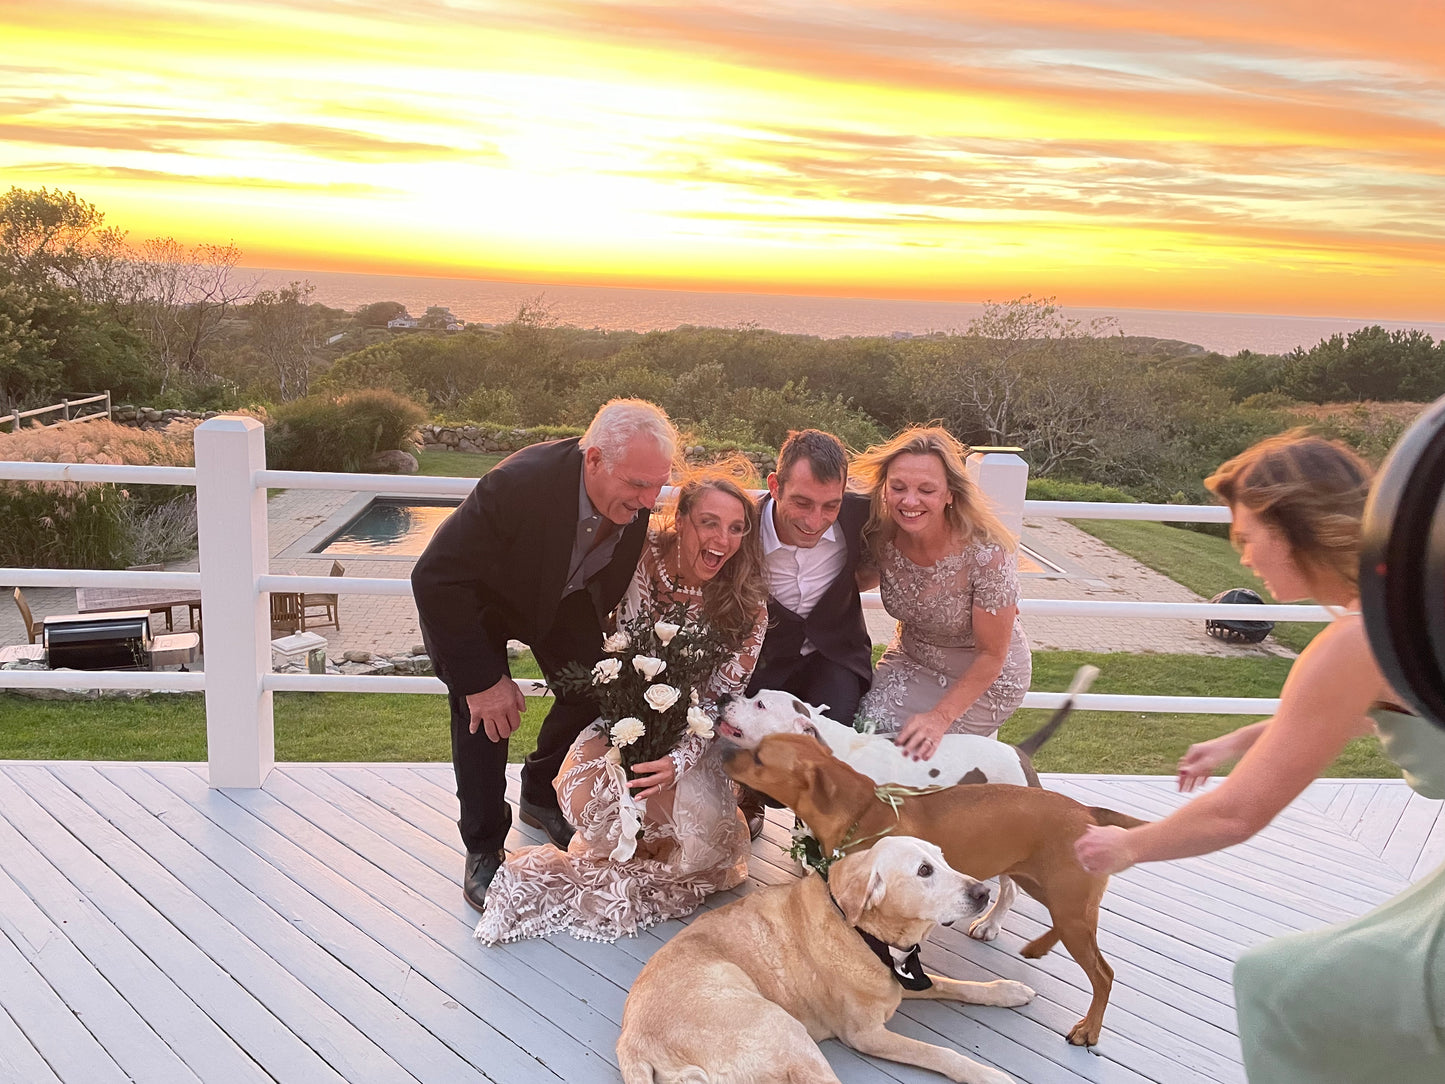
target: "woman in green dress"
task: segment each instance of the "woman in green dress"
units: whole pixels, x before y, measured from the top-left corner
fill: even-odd
[[[1223,782],[1164,819],[1136,828],[1090,827],[1076,844],[1076,856],[1086,871],[1113,874],[1138,863],[1200,855],[1242,842],[1264,828],[1328,766],[1351,739],[1377,730],[1411,785],[1431,797],[1445,797],[1445,732],[1412,714],[1384,677],[1369,644],[1359,606],[1358,575],[1361,523],[1372,472],[1358,456],[1339,443],[1294,433],[1265,440],[1222,466],[1205,484],[1232,509],[1232,535],[1243,562],[1281,602],[1310,598],[1337,609],[1339,617],[1317,635],[1291,667],[1274,717],[1191,747],[1179,763],[1179,789],[1192,791],[1222,763],[1240,761]],[[1241,1044],[1250,1084],[1445,1081],[1445,873],[1443,868],[1363,917],[1315,931],[1281,937],[1243,953],[1234,972]]]

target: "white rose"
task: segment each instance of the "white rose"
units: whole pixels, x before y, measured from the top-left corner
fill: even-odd
[[[624,717],[613,724],[610,730],[613,746],[620,746],[630,745],[641,738],[646,734],[645,724],[640,719],[633,717]]]
[[[680,630],[680,625],[663,621],[659,621],[654,624],[654,631],[663,646],[667,646]]]
[[[605,684],[614,681],[620,674],[622,665],[620,660],[614,658],[602,659],[594,665],[592,672],[592,684]]]
[[[660,713],[666,711],[674,705],[680,697],[680,691],[671,685],[654,684],[649,687],[644,694],[644,699],[651,708]]]
[[[688,733],[692,735],[710,739],[714,733],[713,723],[710,717],[698,707],[694,706],[688,710],[686,719]]]
[[[638,655],[632,659],[632,667],[645,678],[651,681],[666,668],[666,662],[653,656]]]
[[[630,639],[625,631],[619,630],[605,637],[602,646],[605,652],[618,653],[626,650],[630,645]]]

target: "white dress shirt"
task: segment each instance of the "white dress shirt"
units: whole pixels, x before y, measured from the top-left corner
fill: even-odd
[[[847,545],[835,523],[826,528],[815,547],[807,548],[785,544],[779,539],[774,521],[775,501],[769,496],[764,502],[760,515],[762,538],[770,596],[780,604],[803,618],[807,618],[821,597],[845,567],[847,557]],[[808,655],[817,649],[811,642],[805,641],[801,652]]]

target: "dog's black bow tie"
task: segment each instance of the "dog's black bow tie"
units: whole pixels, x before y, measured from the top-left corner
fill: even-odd
[[[905,953],[903,949],[896,949],[858,927],[854,927],[874,954],[888,967],[898,982],[907,990],[918,991],[932,987],[933,983],[924,971],[919,956],[920,946],[915,944],[900,958],[899,953]]]

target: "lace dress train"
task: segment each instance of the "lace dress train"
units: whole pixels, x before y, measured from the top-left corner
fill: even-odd
[[[604,757],[609,746],[599,721],[582,732],[569,751],[555,784],[562,810],[577,831],[565,853],[550,845],[523,848],[509,856],[491,885],[475,937],[489,945],[565,931],[580,940],[610,941],[693,911],[707,895],[737,886],[745,878],[749,839],[746,823],[737,809],[735,788],[723,771],[714,739],[689,736],[672,753],[678,771],[676,785],[649,798],[643,805],[643,834],[632,857],[620,862],[609,857],[619,840],[618,787]],[[676,587],[667,576],[655,534],[620,609],[626,618],[641,612],[656,614],[657,596],[686,597],[692,619],[701,620],[701,598]],[[757,657],[767,624],[764,609],[742,650],[714,674],[701,704],[712,715],[718,696],[742,691]]]

